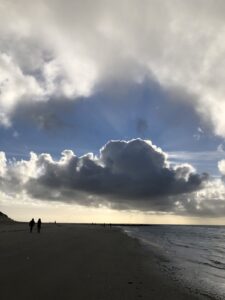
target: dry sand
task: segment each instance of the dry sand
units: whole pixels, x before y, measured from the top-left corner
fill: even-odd
[[[71,225],[67,224],[59,225],[44,225],[40,235],[36,231],[29,233],[27,224],[18,224],[6,225],[0,224],[0,297],[4,300],[28,300],[75,299],[79,300],[88,299],[98,300],[141,299],[200,299],[195,295],[191,295],[188,290],[184,289],[162,272],[156,262],[153,254],[148,252],[134,239],[128,237],[117,228],[110,227]]]

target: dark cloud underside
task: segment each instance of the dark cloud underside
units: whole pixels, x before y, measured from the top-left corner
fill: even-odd
[[[132,208],[153,210],[174,211],[178,195],[189,194],[202,188],[208,177],[207,174],[200,175],[196,173],[191,165],[178,165],[171,167],[167,161],[166,154],[149,141],[139,139],[128,141],[110,141],[101,149],[98,157],[93,156],[93,154],[87,154],[81,157],[77,157],[71,150],[65,150],[62,155],[59,161],[54,161],[49,154],[32,155],[30,161],[20,161],[8,164],[2,155],[2,172],[1,185],[3,190],[13,192],[26,191],[31,197],[59,201],[73,202],[85,205],[97,205],[102,202],[117,207],[132,209]]]

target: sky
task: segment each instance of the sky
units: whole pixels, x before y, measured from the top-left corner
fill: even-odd
[[[45,0],[33,1],[0,0],[0,210],[16,220],[22,221],[42,217],[43,221],[80,222],[195,224],[225,224],[225,89],[224,85],[225,65],[225,4],[223,0],[173,0],[169,1],[155,0],[92,1],[88,0]]]

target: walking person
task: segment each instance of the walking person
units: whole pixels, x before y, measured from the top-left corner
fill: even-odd
[[[39,217],[37,224],[37,232],[40,233],[42,222],[41,224],[41,220]]]
[[[32,219],[29,223],[30,231],[31,234],[34,226],[35,226],[35,222],[33,217]]]

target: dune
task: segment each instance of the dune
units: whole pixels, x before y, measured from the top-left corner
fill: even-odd
[[[13,223],[15,222],[5,214],[1,212],[0,213],[0,224],[4,224]]]

